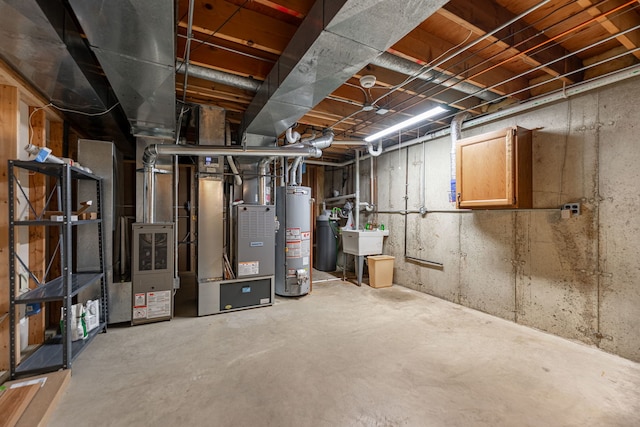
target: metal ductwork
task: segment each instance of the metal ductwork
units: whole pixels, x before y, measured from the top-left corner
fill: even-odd
[[[0,57],[48,100],[58,107],[88,113],[98,114],[114,106],[118,101],[111,90],[107,81],[82,37],[82,32],[65,6],[63,0],[5,0],[0,3]],[[128,124],[121,108],[117,106],[108,114],[92,117],[77,113],[65,112],[65,118],[73,125],[95,139],[113,140],[125,155],[131,155],[133,146]]]
[[[426,70],[420,65],[411,61],[385,52],[373,60],[371,64],[404,74],[413,76],[418,74],[418,79],[424,80],[435,84],[439,84],[446,87],[451,87],[455,90],[468,94],[489,102],[501,99],[500,95],[494,93],[477,86],[434,70]]]
[[[143,222],[152,224],[155,220],[155,182],[154,175],[157,158],[164,155],[185,156],[222,156],[245,157],[291,157],[295,156],[304,157],[314,157],[318,158],[322,156],[322,150],[309,144],[296,144],[284,147],[265,147],[245,149],[241,147],[211,146],[198,146],[171,144],[151,144],[146,147],[142,156],[142,160],[144,168],[144,189]]]
[[[175,2],[171,0],[68,0],[85,33],[91,49],[100,63],[129,121],[132,133],[136,136],[142,136],[167,139],[174,139],[176,123],[175,116],[175,25],[174,11]]]
[[[265,80],[244,115],[241,130],[244,145],[261,146],[271,144],[300,118],[342,84],[445,4],[447,0],[317,0]],[[380,28],[388,29],[384,31],[376,31]]]
[[[244,77],[221,71],[193,64],[189,64],[188,72],[190,77],[198,78],[216,83],[223,84],[236,88],[253,92],[257,92],[263,82],[248,77]],[[184,74],[185,67],[183,62],[178,62],[176,72],[179,74]]]

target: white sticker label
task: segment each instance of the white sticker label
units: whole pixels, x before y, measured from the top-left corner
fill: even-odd
[[[287,252],[286,250],[287,256],[287,258],[299,258],[301,255],[301,243],[300,239],[295,241],[287,241],[286,244]]]
[[[287,228],[286,231],[286,240],[300,239],[300,228]]]
[[[146,306],[146,295],[143,293],[136,293],[134,299],[134,307],[142,307]]]
[[[151,319],[161,317],[167,317],[171,315],[171,290],[166,291],[152,292],[147,292],[147,318]]]
[[[137,307],[133,309],[133,319],[145,319],[147,316],[147,308],[145,307]]]
[[[301,233],[301,239],[304,240],[309,240],[311,236],[311,235],[310,231],[306,231]]]
[[[311,244],[310,240],[303,240],[301,246],[300,255],[298,256],[309,257],[311,253]],[[309,262],[304,262],[307,263]]]
[[[309,257],[303,257],[303,265],[308,265],[309,263]]]
[[[238,276],[242,276],[259,274],[259,261],[250,261],[248,262],[239,262],[238,265]]]
[[[260,299],[260,304],[266,304],[270,303],[270,298],[264,298]]]

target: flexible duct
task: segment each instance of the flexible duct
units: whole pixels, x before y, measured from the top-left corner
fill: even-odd
[[[432,69],[424,70],[424,67],[409,60],[385,52],[372,61],[372,64],[394,71],[412,76],[417,75],[418,79],[441,85],[447,87],[451,87],[457,91],[471,95],[488,102],[492,102],[500,98],[500,95],[487,91],[483,91],[483,88],[451,76],[444,74]]]
[[[198,78],[216,83],[224,84],[236,88],[253,92],[257,92],[262,82],[251,78],[239,76],[229,73],[201,66],[190,64],[189,67],[189,75],[192,77]],[[182,62],[178,62],[176,65],[176,72],[184,74],[184,67]]]
[[[450,193],[450,202],[456,202],[456,144],[461,137],[462,122],[472,115],[468,112],[462,112],[455,115],[451,122],[451,139],[450,166],[451,170]]]
[[[325,149],[329,147],[332,143],[334,139],[334,132],[330,129],[323,129],[323,134],[321,137],[308,139],[303,139],[302,142],[304,144],[309,144],[314,147],[320,149]]]

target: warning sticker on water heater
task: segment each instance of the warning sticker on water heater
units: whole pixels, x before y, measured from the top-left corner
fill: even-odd
[[[296,240],[300,239],[300,228],[287,228],[286,231],[286,240]]]
[[[238,265],[238,277],[242,276],[253,275],[259,274],[259,261],[251,261],[247,262],[239,262]]]
[[[301,239],[304,240],[310,240],[311,233],[309,232],[311,231],[301,232]]]
[[[297,258],[301,257],[301,249],[302,243],[299,239],[295,241],[288,241],[286,242],[287,254],[287,258]]]

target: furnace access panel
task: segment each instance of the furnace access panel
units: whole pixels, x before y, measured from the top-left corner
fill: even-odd
[[[132,325],[171,319],[173,312],[174,240],[173,223],[159,223],[147,224],[135,223],[133,228],[132,287]]]
[[[275,207],[268,205],[241,205],[236,207],[236,231],[237,235],[236,258],[236,267],[237,277],[269,276],[274,274],[275,270]]]

